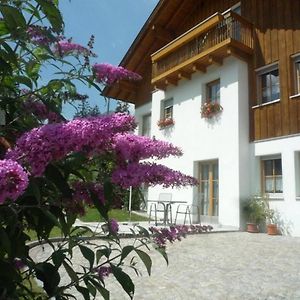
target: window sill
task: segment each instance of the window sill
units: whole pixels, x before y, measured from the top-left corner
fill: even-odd
[[[293,99],[299,98],[300,100],[300,93],[292,95],[288,98]]]
[[[252,109],[254,109],[268,105],[269,105],[280,102],[280,99],[278,99],[265,103],[260,104],[253,106],[252,105]]]
[[[269,202],[270,201],[283,201],[284,199],[283,194],[281,193],[276,193],[272,194],[267,194]],[[300,198],[299,199],[300,201]]]

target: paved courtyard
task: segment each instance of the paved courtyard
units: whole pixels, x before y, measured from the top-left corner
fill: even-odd
[[[189,236],[181,242],[177,242],[168,246],[169,266],[167,266],[163,258],[156,252],[152,251],[153,267],[150,278],[141,265],[143,276],[137,278],[132,272],[132,277],[136,286],[135,299],[140,300],[160,300],[227,299],[300,299],[300,238],[296,238],[280,236],[269,236],[265,234],[253,234],[238,232],[232,233],[214,233]],[[108,288],[111,292],[111,299],[129,299],[112,277],[106,280]],[[42,258],[45,254],[40,247],[32,249],[33,255],[37,259]],[[77,261],[78,257],[74,257],[72,261]],[[76,299],[81,299],[79,295]]]

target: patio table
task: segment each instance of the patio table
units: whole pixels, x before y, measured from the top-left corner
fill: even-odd
[[[165,225],[170,224],[168,225],[172,224],[172,213],[171,206],[174,204],[184,204],[188,203],[185,201],[167,200],[148,200],[148,202],[150,202],[160,204],[163,206],[163,210],[158,210],[156,206],[155,208],[156,210],[155,214],[156,213],[160,211],[163,211],[163,224]],[[171,212],[171,219],[169,222],[168,217],[168,212],[169,208]],[[157,224],[157,220],[155,220],[156,222],[156,226]]]

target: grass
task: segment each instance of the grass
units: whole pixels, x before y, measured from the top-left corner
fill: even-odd
[[[104,220],[100,215],[97,209],[93,208],[87,208],[86,213],[84,216],[80,217],[80,220],[84,222],[103,222]],[[119,222],[126,222],[130,220],[130,216],[129,212],[124,210],[118,209],[114,209],[109,212],[109,217],[115,219]],[[50,234],[50,238],[59,237],[63,237],[63,233],[62,233],[60,228],[55,226],[52,230]],[[134,214],[132,214],[131,219],[131,221],[135,222],[144,221],[148,221],[148,218]],[[31,241],[33,241],[37,240],[37,236],[35,231],[31,230],[30,230],[26,232],[30,237]],[[90,235],[87,233],[83,234],[86,235]]]
[[[84,222],[101,222],[105,221],[103,219],[100,215],[97,209],[93,208],[87,208],[86,213],[84,216],[80,217],[80,220]],[[124,210],[118,209],[114,209],[109,212],[109,217],[115,219],[119,222],[125,222],[130,220],[130,216],[129,212]],[[131,221],[137,222],[138,221],[148,221],[148,218],[134,214],[132,214],[131,217]]]

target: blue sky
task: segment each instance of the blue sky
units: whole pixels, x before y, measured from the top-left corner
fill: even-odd
[[[65,25],[65,33],[67,37],[73,37],[73,41],[86,46],[91,34],[95,34],[95,40],[94,51],[98,56],[95,62],[105,62],[118,65],[155,6],[159,0],[71,0],[73,1],[61,0],[60,7],[64,17]],[[95,90],[89,89],[81,92],[89,93],[91,106],[96,104],[100,107],[101,111],[105,111],[104,104],[104,100],[99,96]],[[70,118],[74,112],[68,107],[65,111],[65,115]]]

